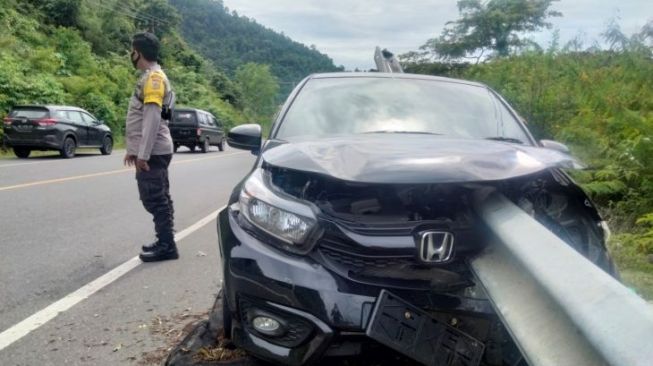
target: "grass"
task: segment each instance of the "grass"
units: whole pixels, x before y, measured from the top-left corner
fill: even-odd
[[[638,244],[637,236],[632,234],[617,234],[611,239],[609,245],[609,249],[617,264],[624,284],[632,289],[645,299],[649,301],[653,301],[653,264],[649,260],[649,255],[642,251]]]

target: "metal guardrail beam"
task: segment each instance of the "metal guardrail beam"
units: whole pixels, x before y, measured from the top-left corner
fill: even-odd
[[[378,72],[393,73],[403,73],[403,70],[399,62],[395,56],[390,52],[386,49],[382,50],[377,46],[375,50],[374,60],[376,64]]]
[[[642,299],[574,250],[537,221],[499,193],[487,191],[477,196],[476,210],[497,238],[496,242],[471,262],[472,269],[485,288],[497,312],[531,365],[608,365],[647,366],[653,365],[653,309]]]

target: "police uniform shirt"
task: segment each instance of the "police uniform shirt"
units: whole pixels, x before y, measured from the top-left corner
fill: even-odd
[[[126,136],[127,154],[134,155],[143,160],[149,160],[151,155],[165,155],[173,153],[173,145],[167,121],[161,121],[161,109],[165,100],[169,100],[171,90],[170,83],[158,63],[145,72],[139,80],[130,100],[126,121]]]

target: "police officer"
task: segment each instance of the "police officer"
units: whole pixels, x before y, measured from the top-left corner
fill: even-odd
[[[145,208],[153,217],[157,239],[155,243],[143,246],[140,259],[145,262],[175,259],[179,257],[173,233],[173,204],[169,191],[168,168],[173,154],[173,143],[166,120],[162,120],[162,109],[166,109],[174,98],[169,81],[157,62],[159,56],[160,44],[156,36],[150,33],[138,33],[133,38],[132,43],[131,60],[135,68],[143,72],[131,97],[126,118],[126,137],[127,151],[123,164],[136,167],[136,177],[140,198]]]

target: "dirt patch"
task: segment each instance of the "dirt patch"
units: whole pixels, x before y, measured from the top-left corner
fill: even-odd
[[[186,311],[168,316],[155,316],[147,326],[153,338],[161,340],[164,345],[152,351],[143,352],[137,365],[147,366],[152,365],[160,365],[166,358],[172,349],[185,337],[191,332],[199,321],[208,317],[208,311],[198,312],[191,312],[187,309]]]
[[[218,338],[216,346],[201,347],[193,357],[195,361],[205,362],[228,361],[236,360],[245,358],[247,355],[246,351],[233,347],[230,341],[226,340],[222,333]]]

